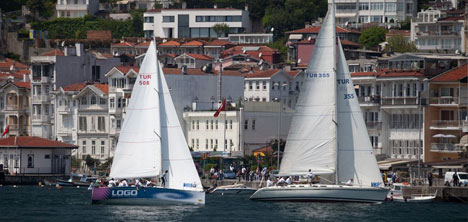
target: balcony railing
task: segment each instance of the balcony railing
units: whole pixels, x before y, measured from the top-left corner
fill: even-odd
[[[6,111],[21,111],[26,110],[29,108],[26,106],[10,105],[7,105],[6,107]]]
[[[52,78],[51,78],[47,76],[43,76],[41,77],[33,77],[32,80],[33,83],[48,83],[52,82]]]
[[[87,7],[89,7],[85,4],[57,4],[56,6],[56,10],[87,10]]]
[[[461,126],[461,121],[457,120],[432,120],[431,123],[431,127],[442,128],[460,128]]]
[[[381,130],[382,128],[382,122],[366,122],[367,129]]]
[[[32,120],[34,121],[38,121],[45,122],[49,121],[50,117],[47,115],[32,115]]]
[[[459,98],[455,97],[448,96],[446,97],[431,97],[430,100],[430,104],[449,105],[457,105],[459,100],[457,99]]]
[[[33,99],[33,102],[48,102],[50,101],[50,97],[47,95],[34,95],[32,99]]]
[[[380,102],[380,96],[359,96],[358,99],[359,103],[362,104],[379,104]]]
[[[417,97],[383,97],[382,100],[382,105],[417,105],[418,103]]]
[[[436,152],[460,152],[462,151],[462,147],[455,144],[445,143],[431,143],[431,151]]]

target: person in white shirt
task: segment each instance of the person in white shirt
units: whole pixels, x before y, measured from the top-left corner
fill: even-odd
[[[352,184],[353,186],[353,178],[349,178],[351,179],[347,181],[346,184],[347,185],[351,186]]]
[[[288,177],[286,181],[286,182],[289,186],[292,182],[292,178],[290,177]]]
[[[113,178],[112,177],[110,181],[109,179],[108,186],[108,187],[112,187],[116,186],[116,184]]]
[[[230,171],[234,172],[234,167],[231,163],[230,167]]]
[[[151,187],[152,185],[152,184],[151,180],[147,180],[146,183],[146,187]]]
[[[315,177],[310,168],[309,171],[307,175],[308,179],[310,184],[312,184],[314,177]]]
[[[142,184],[139,179],[136,179],[135,182],[135,186],[138,187],[142,187]]]
[[[121,182],[123,187],[128,187],[128,184],[125,178],[124,180],[123,178],[122,182]],[[120,184],[119,185],[120,187]]]
[[[285,180],[282,176],[277,183],[277,185],[284,185],[285,181]]]
[[[266,186],[269,187],[273,185],[273,183],[268,177],[267,183],[266,181]]]

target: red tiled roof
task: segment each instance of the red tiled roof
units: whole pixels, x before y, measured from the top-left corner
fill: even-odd
[[[261,71],[257,71],[251,74],[246,75],[246,78],[267,78],[272,76],[280,70],[278,69],[268,69],[270,70]]]
[[[16,69],[28,69],[28,66],[20,62],[7,58],[6,57],[4,62],[0,62],[0,68],[4,68],[9,69],[13,64]]]
[[[182,46],[203,46],[203,43],[199,41],[193,40],[189,42],[187,42],[181,45]]]
[[[108,30],[88,30],[87,33],[87,39],[105,40],[111,40],[112,38],[112,31]]]
[[[179,74],[179,75],[183,74],[181,69],[177,68],[163,68],[164,75],[165,74]],[[199,69],[195,69],[189,68],[187,70],[187,74],[190,75],[203,75],[208,74]]]
[[[17,71],[13,74],[23,75],[27,74],[31,74],[30,70],[19,70]]]
[[[356,77],[371,76],[378,76],[379,72],[353,72],[355,73],[351,73],[351,77]]]
[[[135,45],[135,43],[131,42],[118,42],[120,43],[115,43],[110,46],[114,47],[134,47]]]
[[[180,46],[181,44],[179,42],[171,40],[172,41],[168,41],[159,45],[160,46]]]
[[[457,17],[450,17],[442,18],[438,19],[439,23],[441,21],[457,21],[462,20],[463,22],[464,18],[463,16],[459,16]]]
[[[467,72],[468,64],[464,64],[464,65],[454,68],[434,77],[429,81],[434,82],[456,82],[461,80],[462,79],[467,77]]]
[[[23,72],[0,72],[0,79],[9,79],[7,78],[11,76],[15,79],[18,79],[19,80],[24,78],[24,76]],[[25,71],[27,70],[22,70]]]
[[[302,71],[299,70],[293,70],[295,71],[290,71],[286,72],[292,77],[295,77],[297,75]]]
[[[241,72],[233,70],[223,70],[222,75],[225,76],[243,76],[245,75]],[[212,73],[215,75],[218,75],[219,73],[220,72],[216,70]]]
[[[389,30],[386,35],[389,36],[394,36],[399,35],[406,36],[410,36],[411,32],[410,34],[410,30],[395,30],[391,29],[393,30]]]
[[[360,44],[350,41],[343,39],[340,40],[342,45],[353,46],[360,47]]]
[[[202,54],[185,53],[183,53],[185,54],[196,59],[205,60],[212,60],[213,58],[209,56]]]
[[[149,41],[145,41],[145,42],[140,43],[135,46],[136,47],[146,47],[144,48],[149,47],[150,43]]]
[[[319,33],[321,26],[316,26],[312,27],[304,28],[287,32],[285,33],[287,34],[304,33]],[[339,33],[360,33],[358,32],[353,30],[349,30],[342,28],[338,26],[337,25],[336,30]]]
[[[107,84],[94,83],[93,86],[94,86],[103,92],[104,94],[108,94],[108,90],[109,88]]]
[[[139,67],[133,66],[116,66],[115,68],[117,69],[125,75],[131,70],[133,70],[138,73],[139,71]]]
[[[314,38],[309,39],[311,40],[307,39],[304,39],[300,41],[293,43],[294,44],[315,44],[316,39]],[[359,47],[360,45],[360,44],[347,40],[343,39],[339,40],[341,41],[342,45],[353,46]]]
[[[84,82],[80,83],[76,83],[68,86],[63,87],[63,90],[66,91],[79,91],[83,89],[87,84]]]
[[[0,146],[3,147],[8,147],[29,148],[69,148],[73,149],[78,148],[77,146],[53,140],[46,139],[38,137],[26,136],[20,136],[16,137],[12,136],[4,139],[0,139]]]
[[[205,43],[205,46],[220,46],[231,45],[235,45],[232,42],[219,40],[213,40],[213,41]]]
[[[423,77],[424,75],[424,74],[417,71],[387,71],[382,73],[377,77],[381,78],[390,77]]]
[[[168,56],[173,58],[177,57],[177,55],[173,53],[165,53],[158,56]]]
[[[17,82],[13,82],[11,83],[18,87],[23,88],[31,89],[31,84],[30,82],[26,82],[21,81]]]
[[[55,50],[48,52],[46,52],[39,55],[41,56],[63,56],[65,55],[64,52],[58,49],[55,49]]]

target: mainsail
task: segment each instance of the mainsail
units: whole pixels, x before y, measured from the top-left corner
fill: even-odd
[[[318,174],[331,174],[335,172],[336,164],[336,122],[335,118],[336,110],[336,95],[334,90],[336,86],[335,65],[336,67],[336,44],[334,7],[331,7],[326,17],[316,41],[315,47],[305,74],[306,79],[302,88],[296,106],[296,110],[292,120],[287,140],[287,143],[279,174],[298,175],[307,174],[309,169]]]
[[[367,186],[378,186],[379,183],[382,184],[382,179],[379,172],[378,167],[369,138],[367,130],[356,95],[342,47],[338,40],[339,47],[338,51],[337,76],[337,108],[338,132],[337,136],[338,140],[338,178],[339,182],[345,182],[352,178],[355,184]]]
[[[157,76],[156,51],[154,43],[151,43],[142,64],[134,86],[128,107],[124,123],[121,130],[118,143],[116,149],[110,174],[110,178],[133,178],[154,177],[160,174],[161,168],[161,142],[160,137],[161,133],[160,120],[160,103],[157,89],[159,84]]]

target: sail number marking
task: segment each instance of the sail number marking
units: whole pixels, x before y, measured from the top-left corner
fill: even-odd
[[[306,77],[309,78],[329,78],[330,76],[330,74],[328,73],[306,73]]]
[[[344,94],[344,98],[345,100],[350,99],[354,99],[354,94]]]
[[[151,79],[151,75],[147,74],[145,75],[139,75],[140,79],[139,77],[139,82],[138,80],[139,85],[148,85],[150,84],[149,79]]]

